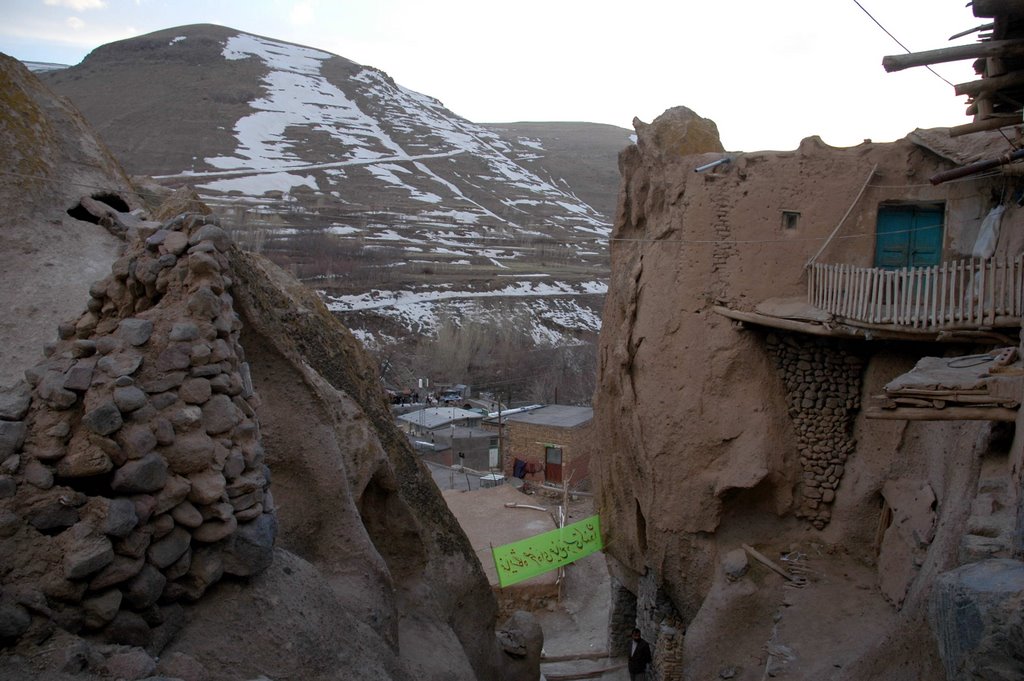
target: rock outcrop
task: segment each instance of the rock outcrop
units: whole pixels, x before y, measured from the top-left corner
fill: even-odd
[[[95,218],[80,221],[67,212],[76,210],[81,199],[114,203],[126,213],[143,205],[124,172],[97,138],[82,116],[63,99],[50,92],[19,62],[0,53],[0,162],[0,192],[6,206],[0,218],[0,290],[4,291],[6,313],[0,320],[0,331],[5,343],[0,372],[0,388],[20,380],[23,368],[35,363],[44,342],[51,340],[56,323],[79,314],[88,299],[88,283],[105,276],[116,257],[122,242]]]
[[[923,356],[946,348],[828,338],[828,319],[817,334],[800,333],[803,308],[775,328],[733,321],[717,311],[755,312],[777,299],[807,299],[804,265],[819,255],[826,262],[871,266],[877,207],[889,203],[947,203],[947,250],[968,248],[991,193],[985,185],[933,188],[925,179],[949,162],[908,140],[835,150],[810,137],[792,152],[723,153],[713,126],[685,108],[671,109],[649,125],[636,122],[637,143],[619,155],[623,181],[612,244],[612,277],[603,317],[594,419],[600,444],[592,466],[613,581],[610,649],[618,648],[635,622],[655,647],[655,667],[663,677],[759,679],[765,674],[795,679],[942,678],[948,662],[928,626],[928,598],[939,576],[957,566],[963,556],[1010,558],[1017,554],[1004,523],[1019,506],[1023,442],[1011,427],[980,421],[907,422],[866,420],[860,403]],[[752,550],[774,563],[786,577],[753,556]],[[969,343],[952,349],[963,354],[980,351]]]
[[[50,319],[42,360],[25,363],[24,381],[0,393],[0,678],[205,678],[240,680],[263,676],[311,679],[520,679],[536,670],[540,642],[527,635],[521,655],[508,653],[495,634],[497,606],[476,556],[423,466],[393,423],[373,365],[358,343],[311,292],[264,259],[240,252],[203,208],[183,193],[152,214],[112,195],[68,197],[61,192],[41,192],[35,205],[42,214],[54,214],[54,203],[76,229],[95,226],[114,241],[103,272],[61,270],[65,290],[85,292],[73,315]],[[66,257],[45,236],[24,242],[45,260]],[[48,290],[34,289],[25,298],[49,306]],[[58,146],[56,165],[67,162]],[[5,200],[17,189],[6,184]]]
[[[111,274],[93,284],[87,312],[59,326],[59,341],[46,346],[46,359],[27,371],[30,404],[21,421],[4,421],[21,428],[13,450],[5,459],[3,510],[7,517],[4,591],[16,594],[14,607],[36,612],[36,628],[48,628],[54,622],[71,631],[101,631],[110,642],[148,647],[156,654],[175,632],[159,637],[173,603],[197,600],[224,575],[249,577],[270,565],[277,523],[253,404],[255,399],[239,338],[241,322],[233,308],[227,255],[231,242],[220,228],[201,217],[181,217],[164,224],[150,223],[135,228],[128,251],[114,263]],[[25,389],[13,393],[24,404]],[[17,635],[31,635],[29,622],[24,628]]]

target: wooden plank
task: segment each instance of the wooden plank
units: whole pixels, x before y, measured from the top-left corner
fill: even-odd
[[[865,306],[867,294],[868,271],[867,268],[860,268],[858,279],[857,302],[856,315],[859,320],[865,319]]]
[[[838,285],[838,267],[834,265],[831,269],[830,294],[829,311],[835,315],[837,307]]]
[[[1016,259],[1017,269],[1015,275],[1016,297],[1016,304],[1017,308],[1015,317],[1024,317],[1024,256],[1020,256]]]
[[[960,260],[959,285],[958,308],[957,322],[963,322],[965,313],[967,308],[967,301],[965,297],[965,280],[967,276],[967,270],[966,272],[967,260]]]
[[[852,287],[853,273],[853,269],[851,265],[846,265],[844,269],[844,295],[843,316],[847,317],[851,316],[852,311],[853,285]]]
[[[938,315],[938,299],[942,294],[938,289],[938,266],[929,269],[929,274],[930,278],[928,291],[931,303],[930,308],[930,326],[934,328],[940,325]]]
[[[925,271],[919,267],[913,267],[913,294],[914,299],[913,308],[913,327],[920,327],[924,323],[925,311]]]
[[[807,299],[809,304],[816,307],[814,296],[816,267],[812,265],[808,268],[807,291]]]
[[[886,396],[899,395],[903,395],[921,397],[937,397],[961,395],[988,395],[988,390],[984,388],[980,389],[958,389],[954,390],[946,389],[903,388],[902,388],[901,389],[885,392]]]
[[[939,326],[946,324],[946,293],[949,282],[948,279],[948,262],[943,262],[941,269],[939,293]]]
[[[978,265],[978,284],[976,288],[978,292],[977,317],[978,325],[985,324],[985,311],[987,295],[986,294],[986,266],[984,260],[979,260]]]
[[[905,302],[903,312],[903,319],[902,323],[908,326],[912,325],[913,296],[914,292],[913,285],[911,281],[912,277],[912,269],[904,269],[902,273],[903,285],[905,293]]]
[[[744,542],[741,546],[746,551],[753,557],[760,562],[789,581],[798,582],[802,580],[790,574],[777,564]]]
[[[954,420],[1015,421],[1019,412],[1015,409],[1008,409],[1000,407],[947,407],[943,409],[916,407],[899,407],[895,409],[879,409],[869,408],[864,412],[867,418],[910,421],[923,420],[934,421],[938,420],[949,421]]]

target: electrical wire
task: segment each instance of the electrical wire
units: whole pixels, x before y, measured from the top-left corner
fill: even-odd
[[[913,52],[900,41],[873,16],[858,0],[853,0],[854,3],[884,32],[895,42],[909,54]],[[944,82],[955,89],[955,85],[937,72],[930,66],[926,66],[927,70]]]

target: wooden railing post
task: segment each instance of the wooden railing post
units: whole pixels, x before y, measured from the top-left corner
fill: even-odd
[[[807,302],[835,316],[866,323],[902,325],[917,328],[938,329],[951,326],[992,326],[1008,318],[1019,320],[1024,314],[1024,255],[1009,258],[1004,256],[985,260],[967,258],[934,266],[893,270],[857,267],[846,264],[811,263],[808,267]]]

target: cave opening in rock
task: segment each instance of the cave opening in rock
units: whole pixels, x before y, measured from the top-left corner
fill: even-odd
[[[368,536],[387,565],[393,579],[402,582],[419,577],[427,564],[427,555],[417,528],[416,518],[398,494],[393,475],[385,469],[378,469],[358,500],[359,512]]]
[[[113,193],[98,193],[91,196],[93,200],[103,203],[117,211],[122,213],[129,212],[130,208],[126,202],[119,196]],[[94,215],[79,202],[74,206],[66,211],[68,215],[77,220],[88,222],[94,224],[99,224],[100,219]]]
[[[644,515],[640,506],[639,500],[636,500],[636,524],[638,544],[641,552],[646,553],[647,549],[647,539],[646,520]]]

